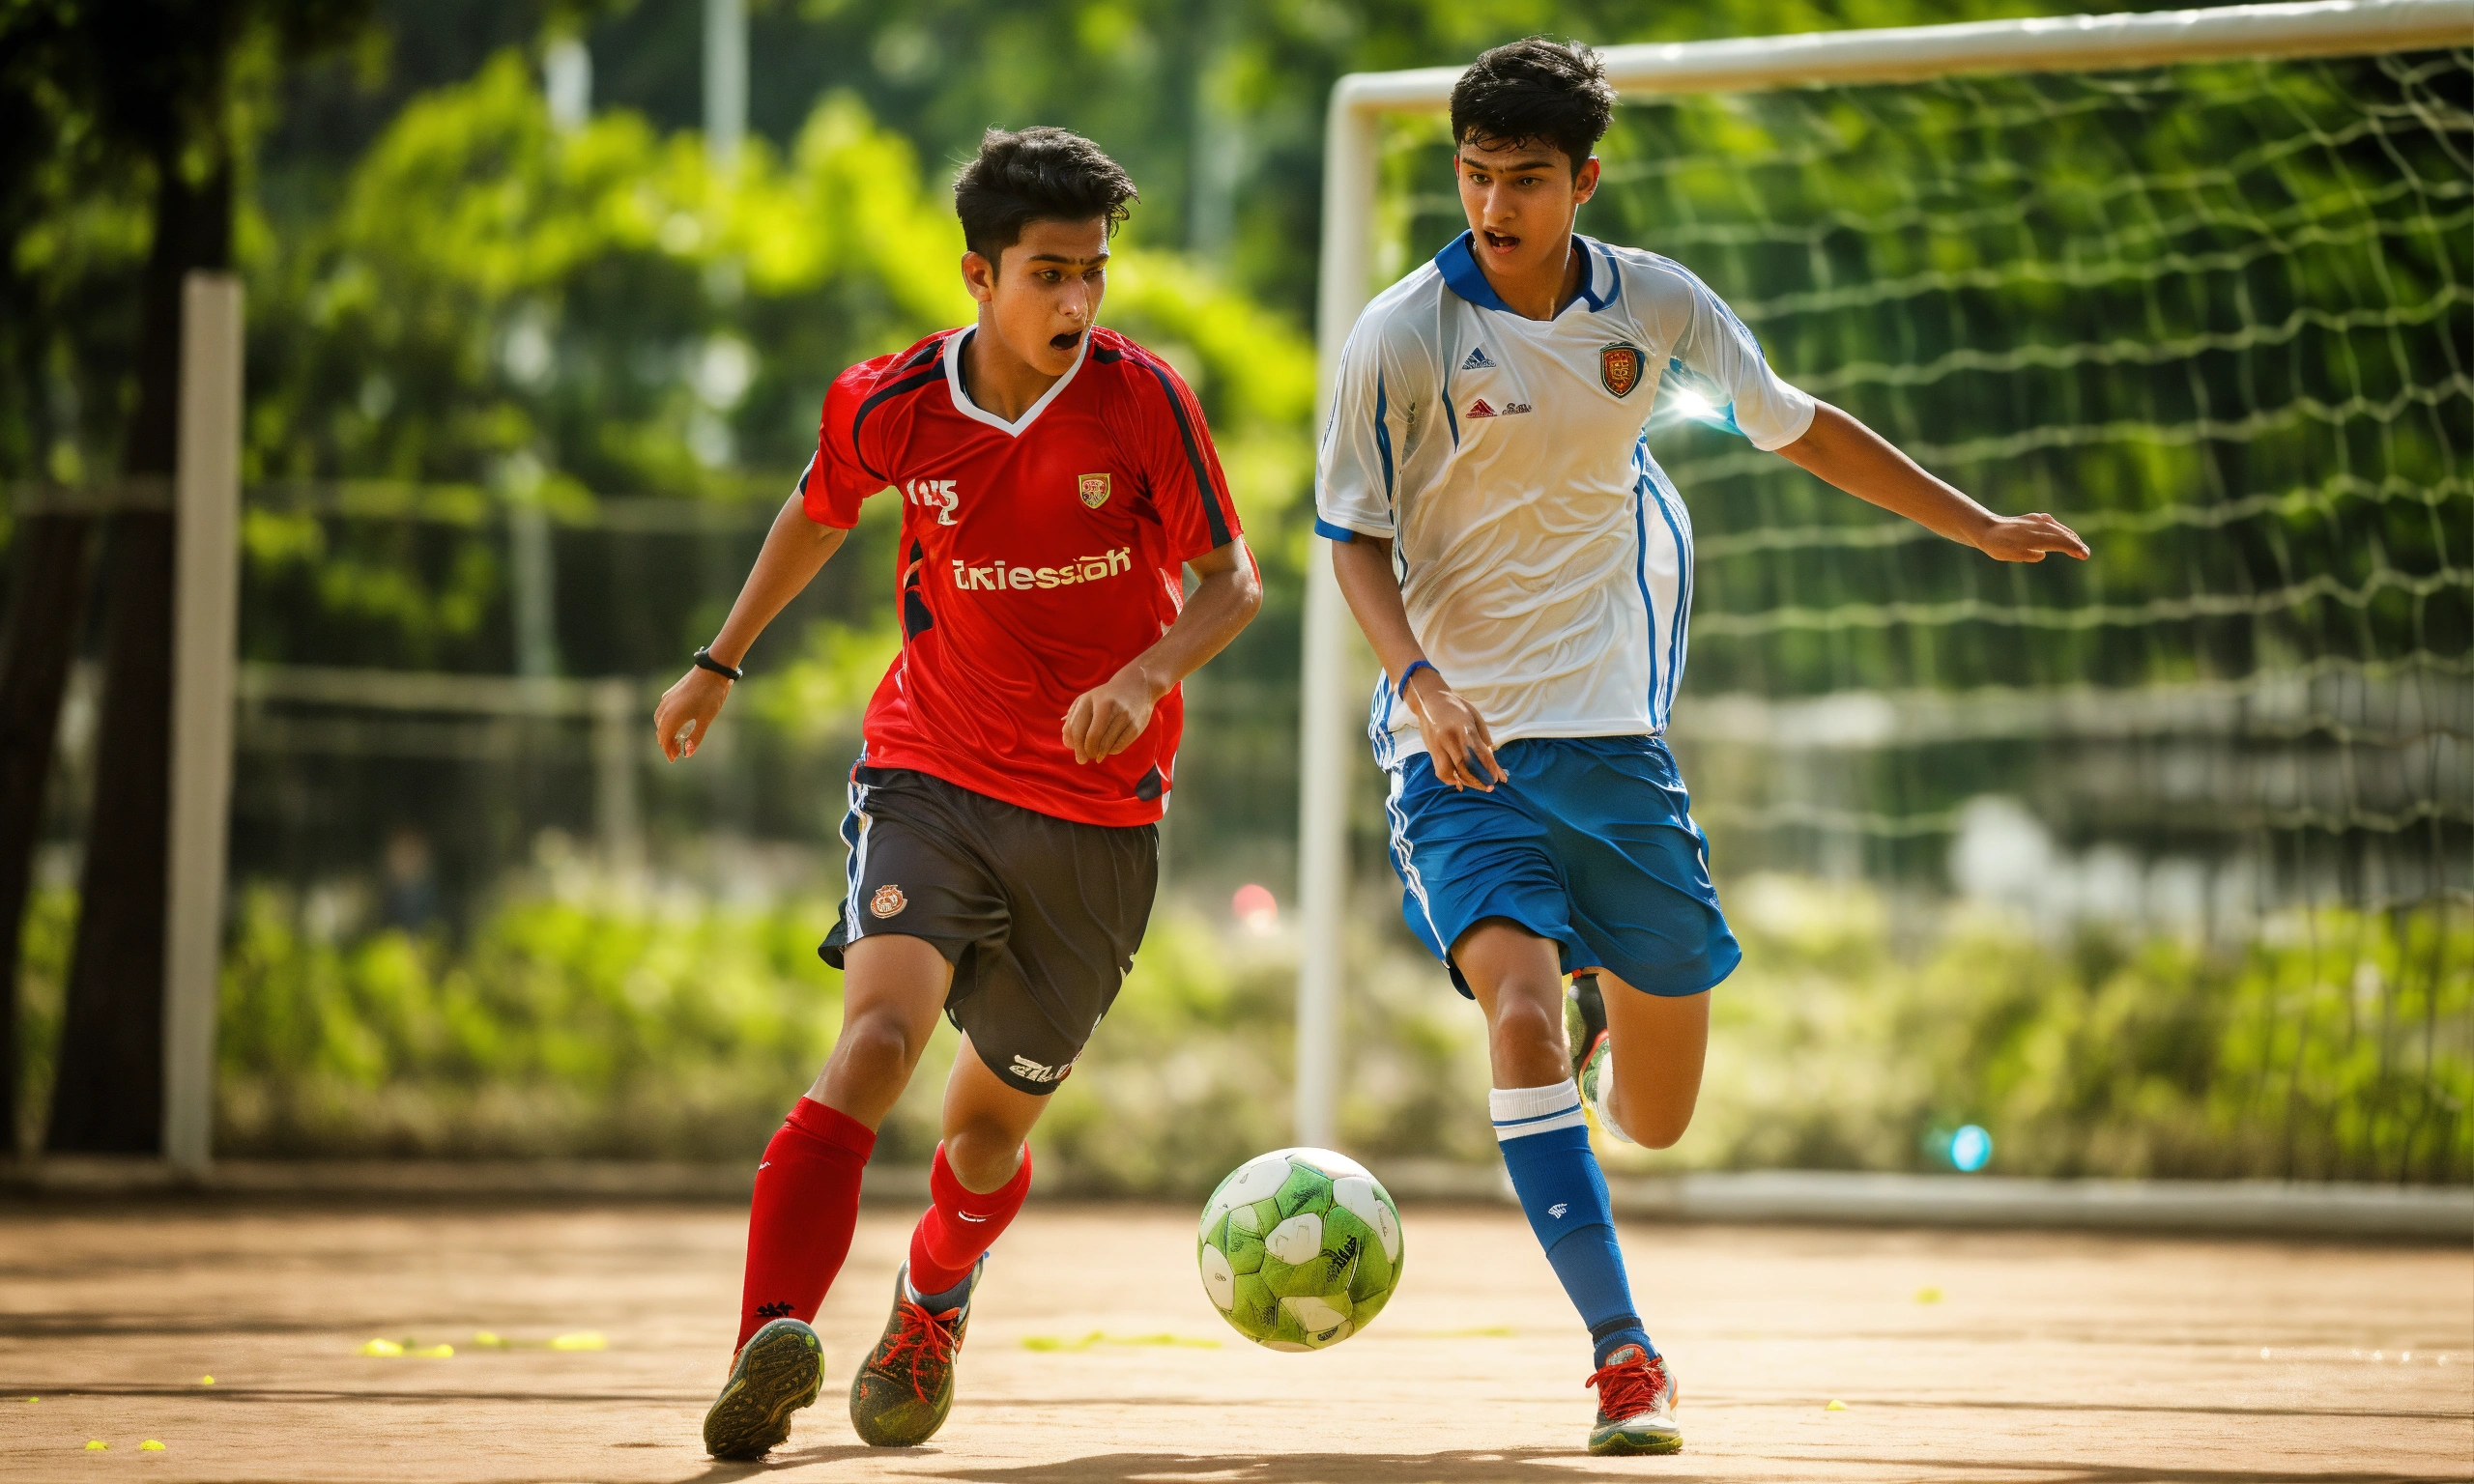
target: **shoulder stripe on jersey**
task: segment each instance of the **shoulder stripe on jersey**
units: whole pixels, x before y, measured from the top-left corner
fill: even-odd
[[[1222,497],[1211,481],[1190,419],[1165,367],[1146,357],[1142,362],[1160,384],[1174,414],[1198,495],[1204,506],[1207,524],[1215,548],[1227,545],[1233,538],[1221,501]]]
[[[1594,311],[1603,311],[1621,295],[1622,286],[1620,271],[1612,254],[1602,243],[1576,233],[1573,240],[1582,249],[1583,278],[1577,297]],[[1597,293],[1598,262],[1601,258],[1604,262],[1605,288],[1603,293]]]
[[[879,404],[893,397],[916,390],[928,385],[941,384],[945,378],[940,364],[908,375],[882,386],[863,401],[853,416],[850,433],[852,448],[864,471],[886,484],[893,482],[868,462],[860,442],[861,429],[870,413]]]

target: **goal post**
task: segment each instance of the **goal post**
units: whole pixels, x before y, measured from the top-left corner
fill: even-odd
[[[2071,16],[1603,48],[1599,54],[1624,102],[1644,103],[1689,95],[1772,93],[1797,88],[1923,82],[1984,74],[2101,73],[2200,63],[2374,56],[2474,46],[2474,0],[2313,0],[2209,10]],[[1352,871],[1348,856],[1351,777],[1366,766],[1363,691],[1372,677],[1352,665],[1353,625],[1327,561],[1318,550],[1308,568],[1302,663],[1299,852],[1300,963],[1297,976],[1295,1132],[1302,1145],[1338,1143],[1338,1035]],[[1437,68],[1344,76],[1331,93],[1327,127],[1317,328],[1320,361],[1317,437],[1328,425],[1338,358],[1356,318],[1375,292],[1380,177],[1385,117],[1444,110],[1459,69]],[[2458,583],[2449,562],[2443,538],[2440,585]],[[2435,817],[2455,818],[2444,800]]]

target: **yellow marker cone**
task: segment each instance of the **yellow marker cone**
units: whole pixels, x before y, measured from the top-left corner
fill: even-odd
[[[200,1376],[198,1384],[211,1386],[216,1384],[214,1376],[210,1374]]]
[[[473,1343],[476,1348],[489,1349],[509,1349],[507,1342],[493,1331],[481,1330],[475,1332],[473,1338]]]
[[[365,1356],[382,1357],[401,1357],[405,1352],[405,1347],[400,1343],[383,1338],[372,1338],[360,1347],[358,1353]]]
[[[26,1404],[36,1404],[40,1402],[40,1396],[29,1395],[23,1399]]]
[[[1942,1291],[1939,1287],[1928,1286],[1918,1289],[1914,1296],[1914,1301],[1919,1304],[1932,1304],[1941,1302],[1943,1298]]]
[[[161,1441],[154,1440],[146,1440],[139,1445],[141,1451],[165,1451],[165,1446]]]
[[[84,1446],[86,1451],[102,1451],[108,1449],[108,1443],[101,1440],[89,1440]]]
[[[1844,1412],[1849,1410],[1842,1401],[1833,1399],[1825,1406],[1825,1412]]]
[[[601,1351],[607,1349],[607,1341],[601,1333],[592,1331],[584,1331],[556,1336],[548,1342],[548,1348],[557,1351]]]
[[[455,1353],[451,1345],[443,1343],[429,1347],[409,1349],[402,1353],[408,1356],[418,1358],[451,1358]]]

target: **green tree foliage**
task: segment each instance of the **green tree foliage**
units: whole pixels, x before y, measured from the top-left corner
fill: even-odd
[[[819,92],[846,89],[939,164],[966,155],[985,127],[1053,123],[1089,134],[1125,161],[1146,197],[1136,241],[1176,245],[1228,267],[1250,295],[1303,324],[1311,318],[1324,109],[1331,86],[1345,71],[1459,64],[1485,47],[1531,33],[1569,36],[1597,43],[1711,39],[1853,26],[1913,24],[2122,6],[2036,5],[2030,0],[1737,0],[1718,6],[1660,7],[1595,0],[1243,0],[1201,6],[1164,0],[1034,0],[995,7],[979,0],[933,0],[895,8],[837,0],[761,0],[753,6],[752,122],[758,130],[787,140]],[[701,118],[693,58],[700,43],[696,7],[644,3],[616,8],[587,32],[605,95],[683,128]]]
[[[186,239],[169,246],[172,267],[228,260],[231,193],[266,126],[283,71],[354,36],[371,17],[371,0],[239,0],[186,4],[160,0],[107,6],[69,0],[11,0],[0,8],[0,223],[9,250],[0,261],[0,478],[43,475],[71,483],[111,468],[130,412],[140,345],[139,268],[170,230]]]

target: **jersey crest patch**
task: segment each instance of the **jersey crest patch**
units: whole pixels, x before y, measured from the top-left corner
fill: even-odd
[[[1078,492],[1081,502],[1088,508],[1096,510],[1108,501],[1111,493],[1110,475],[1104,472],[1078,476]]]
[[[1620,399],[1626,396],[1641,383],[1645,356],[1640,349],[1627,343],[1616,342],[1603,347],[1599,354],[1600,381],[1607,390]]]
[[[870,903],[870,911],[879,919],[887,919],[899,914],[906,907],[906,899],[898,885],[887,884],[879,887],[873,895]]]
[[[1464,371],[1492,368],[1497,364],[1488,357],[1482,346],[1475,347],[1459,368]]]

